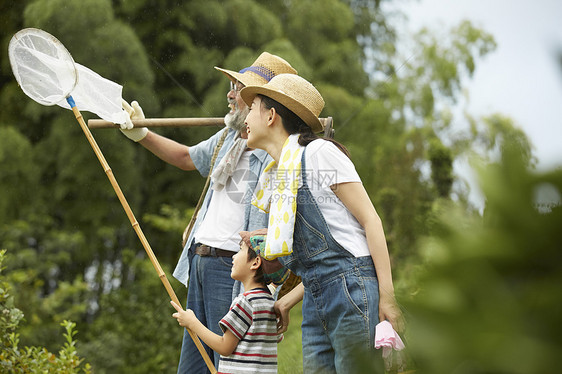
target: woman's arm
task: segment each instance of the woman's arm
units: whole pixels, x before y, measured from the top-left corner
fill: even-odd
[[[177,319],[180,325],[187,328],[193,332],[213,350],[218,353],[224,356],[228,356],[232,354],[239,342],[239,339],[229,330],[226,331],[223,336],[218,335],[207,328],[197,319],[192,310],[188,309],[184,310],[178,305],[172,301],[170,302],[178,312],[171,315]]]
[[[277,331],[279,334],[283,333],[288,330],[289,320],[289,312],[298,302],[302,301],[304,294],[304,287],[301,281],[295,288],[294,288],[288,293],[280,299],[275,302],[274,307],[278,319],[277,324]]]
[[[369,250],[374,263],[379,284],[379,317],[380,321],[387,320],[392,324],[395,330],[400,331],[403,329],[403,323],[400,311],[396,304],[393,285],[390,261],[386,240],[381,220],[376,211],[362,183],[355,182],[337,184],[330,187],[333,191],[357,220],[365,230]]]

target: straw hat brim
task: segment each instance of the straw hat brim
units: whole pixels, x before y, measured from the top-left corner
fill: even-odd
[[[261,86],[247,86],[240,91],[240,94],[245,103],[250,107],[256,95],[263,95],[269,97],[283,105],[304,121],[315,133],[323,131],[323,127],[318,117],[304,105],[298,101],[288,96],[283,91],[276,90]]]
[[[215,66],[214,68],[219,71],[223,73],[233,82],[237,81],[241,82],[244,86],[261,85],[267,83],[267,80],[254,73],[249,72],[245,73],[245,74],[230,70],[221,68]]]

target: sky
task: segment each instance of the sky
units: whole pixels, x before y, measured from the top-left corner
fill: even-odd
[[[501,113],[513,119],[518,126],[524,130],[534,147],[533,153],[538,160],[537,168],[542,171],[562,167],[562,67],[558,62],[556,55],[562,48],[562,0],[407,0],[402,7],[408,18],[408,29],[412,32],[424,27],[437,30],[457,25],[464,19],[470,20],[474,26],[481,28],[494,36],[497,44],[496,50],[477,62],[475,73],[465,86],[469,93],[470,99],[467,109],[472,116],[479,117],[494,113]]]

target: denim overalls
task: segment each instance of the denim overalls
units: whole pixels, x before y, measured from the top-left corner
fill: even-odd
[[[305,158],[306,148],[302,156],[302,186],[297,193],[297,207],[294,233],[293,254],[278,258],[282,263],[302,278],[305,289],[302,310],[303,317],[302,328],[303,366],[305,373],[355,373],[354,365],[358,354],[370,348],[370,354],[375,355],[374,346],[375,327],[378,322],[378,309],[379,299],[378,282],[373,262],[370,256],[356,258],[336,241],[332,236],[325,220],[309,189],[307,182]]]

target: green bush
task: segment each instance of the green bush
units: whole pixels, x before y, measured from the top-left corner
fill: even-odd
[[[74,335],[78,332],[75,331],[75,323],[65,320],[60,324],[65,330],[64,337],[66,341],[59,351],[58,356],[41,347],[19,347],[19,335],[17,331],[19,324],[25,316],[14,304],[13,298],[10,294],[10,284],[3,278],[2,265],[6,254],[6,250],[0,250],[0,292],[0,373],[63,373],[67,374],[80,373],[91,373],[90,366],[79,357],[75,345]]]
[[[562,283],[562,252],[559,247],[562,242],[562,209],[559,204],[562,190],[562,170],[540,173],[530,171],[524,154],[515,147],[504,147],[501,161],[481,168],[481,187],[486,199],[486,206],[483,217],[471,217],[457,207],[446,208],[436,225],[434,234],[421,246],[424,260],[423,269],[412,279],[411,296],[405,307],[408,322],[407,339],[409,350],[416,363],[417,373],[489,373],[532,374],[561,372],[559,354],[562,350],[562,328],[560,322],[562,311],[562,295],[559,288]],[[550,196],[550,203],[545,198],[545,194]]]

